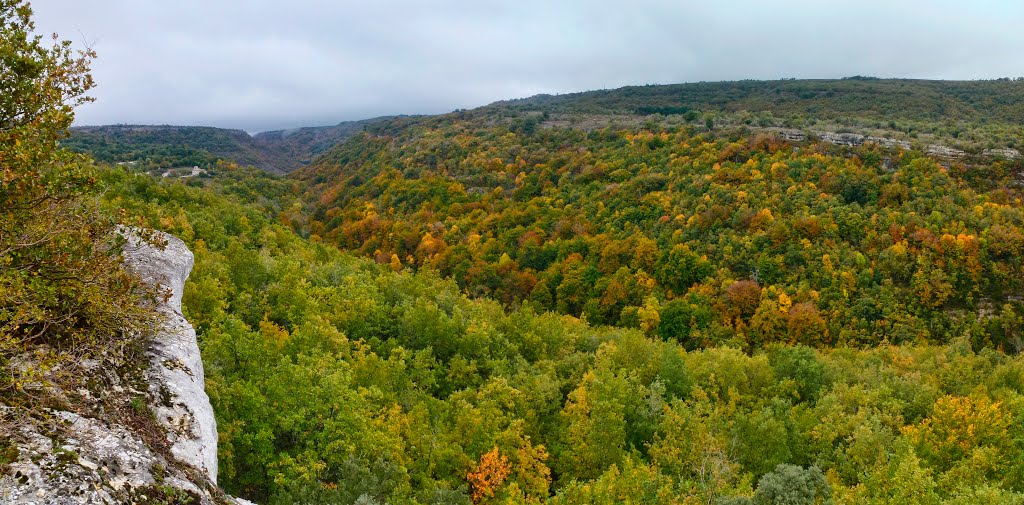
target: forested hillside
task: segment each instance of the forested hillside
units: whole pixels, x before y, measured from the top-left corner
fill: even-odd
[[[749,80],[726,82],[707,82],[667,85],[634,86],[617,89],[558,95],[540,95],[526,99],[501,102],[494,105],[519,106],[542,106],[556,113],[562,112],[667,114],[684,113],[690,110],[710,110],[726,112],[753,111],[770,111],[779,117],[806,116],[821,120],[848,118],[881,121],[904,120],[942,122],[947,121],[1018,123],[1024,115],[1024,78],[983,81],[947,81],[854,77],[845,79],[785,79],[774,81]]]
[[[513,101],[434,117],[399,117],[251,137],[243,132],[185,127],[96,127],[67,137],[76,106],[90,101],[92,51],[35,35],[31,6],[20,0],[0,0],[0,279],[0,500],[63,503],[106,488],[127,503],[165,504],[230,502],[204,474],[205,497],[185,486],[170,446],[192,434],[195,416],[168,417],[158,408],[177,401],[145,371],[147,362],[203,383],[181,360],[146,352],[155,328],[173,323],[192,340],[185,321],[165,320],[157,306],[176,297],[153,288],[124,263],[125,230],[159,248],[153,228],[175,234],[195,253],[181,309],[197,333],[219,437],[217,486],[261,504],[592,504],[633,503],[728,505],[1024,504],[1024,173],[1019,156],[986,156],[983,147],[1013,147],[1021,135],[1021,81],[963,83],[865,79],[725,83],[633,88]],[[878,139],[850,148],[817,141],[816,127],[878,132],[915,141],[880,147]],[[915,148],[935,137],[963,143],[963,156],[924,155]],[[207,165],[206,177],[160,177],[147,169]],[[115,474],[137,470],[153,453],[173,464],[145,465],[146,480],[133,484]],[[116,431],[140,439],[128,456],[102,434]],[[178,242],[172,274],[185,282],[190,257]],[[77,498],[51,491],[46,478],[73,485]],[[67,469],[87,468],[97,481],[84,483]],[[303,165],[311,165],[285,178],[265,172]],[[112,456],[85,459],[87,444]],[[38,488],[26,497],[9,491],[31,483]],[[776,127],[801,129],[786,142]]]
[[[820,130],[854,131],[911,139],[928,139],[954,144],[964,149],[1017,146],[1024,131],[1024,78],[981,81],[943,81],[854,77],[834,80],[799,80],[711,82],[664,85],[637,86],[562,95],[540,95],[525,99],[500,102],[478,110],[487,115],[547,111],[553,121],[576,125],[605,124],[610,120],[628,122],[630,117],[669,118],[677,121],[761,127],[783,127]]]
[[[220,159],[231,160],[247,165],[257,166],[271,172],[282,174],[287,172],[289,167],[294,167],[291,161],[263,149],[245,131],[204,127],[129,125],[104,126],[72,128],[70,137],[63,141],[63,145],[70,150],[86,153],[98,161],[110,163],[129,163],[143,170],[199,166],[205,168]]]
[[[695,350],[635,329],[596,326],[531,305],[509,311],[490,299],[468,297],[454,281],[349,256],[320,241],[301,238],[276,218],[284,213],[292,225],[301,187],[251,170],[226,171],[209,183],[161,180],[117,169],[104,174],[105,205],[186,239],[197,258],[185,295],[185,313],[198,330],[220,434],[221,485],[230,492],[265,503],[651,503],[755,503],[930,504],[1019,503],[1024,497],[1024,430],[1024,360],[988,347],[976,353],[965,335],[948,345],[913,344],[834,349],[772,344],[746,349],[729,343]],[[772,303],[779,319],[806,303],[795,294],[787,314],[782,290],[767,296],[763,290],[759,305]],[[720,300],[696,308],[711,312]]]
[[[555,126],[591,131],[607,127],[635,127],[644,125],[770,128],[852,132],[895,138],[924,145],[935,143],[979,153],[986,149],[1017,148],[1024,131],[1024,80],[938,81],[855,77],[848,79],[709,82],[642,86],[559,95],[544,95],[505,101],[442,117],[458,117],[479,123],[510,124],[523,131]],[[419,122],[423,117],[384,117],[359,121],[347,121],[335,125],[263,132],[251,136],[242,131],[203,127],[114,125],[73,128],[71,137],[63,142],[66,147],[105,162],[136,162],[143,168],[163,168],[198,165],[204,168],[219,159],[283,174],[309,164],[328,149],[367,129],[394,130],[396,126]]]
[[[1018,503],[1024,499],[1023,365],[1024,217],[1020,160],[974,157],[952,160],[870,143],[852,149],[811,140],[787,143],[767,128],[803,119],[715,106],[716,96],[755,105],[765,84],[735,83],[707,92],[700,111],[643,95],[675,88],[640,88],[512,102],[440,116],[382,119],[329,150],[287,179],[221,162],[204,179],[158,180],[127,166],[103,171],[104,205],[130,223],[153,226],[181,236],[196,253],[196,266],[186,291],[184,311],[199,333],[220,434],[220,483],[227,491],[265,503],[614,503],[628,498],[651,503]],[[931,120],[927,109],[950,98],[911,87],[900,106],[920,104],[881,126],[895,137],[921,132],[950,139],[959,125]],[[989,124],[961,108],[970,140],[990,129],[1003,147],[1015,130],[1007,122]],[[820,98],[857,103],[875,86],[908,86],[911,82],[835,81],[853,91]],[[778,114],[812,114],[813,96],[776,102]],[[295,137],[312,146],[317,134],[300,130]],[[831,115],[829,125],[855,122]],[[1016,87],[1015,81],[976,85]]]
[[[748,135],[741,131],[710,133],[698,128],[606,128],[590,132],[558,127],[524,130],[516,125],[487,126],[473,120],[447,117],[353,138],[296,175],[307,184],[306,196],[313,208],[309,220],[297,225],[312,235],[397,269],[428,267],[453,278],[470,296],[495,298],[511,308],[529,301],[535,308],[583,317],[593,323],[632,327],[684,344],[689,349],[725,344],[749,351],[777,341],[817,346],[948,341],[966,335],[976,347],[989,346],[1017,353],[1022,347],[1024,219],[1019,162],[995,161],[986,165],[944,164],[913,151],[886,150],[869,144],[854,150],[816,143],[788,144],[771,135]]]
[[[308,164],[319,155],[351,137],[360,133],[367,127],[393,119],[389,117],[378,118],[356,121],[345,121],[333,126],[305,127],[286,130],[277,130],[261,132],[253,135],[253,139],[264,149],[274,152],[288,161],[286,171],[290,172],[295,169]],[[242,164],[246,164],[238,160],[232,160]]]

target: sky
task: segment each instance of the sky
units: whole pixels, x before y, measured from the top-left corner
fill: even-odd
[[[475,0],[37,0],[33,2],[37,30],[92,47],[99,54],[92,67],[98,85],[91,94],[98,100],[77,110],[76,125],[127,123],[201,125],[258,131],[320,125],[393,114],[434,114],[542,93],[555,94],[633,85],[746,79],[831,78],[859,75],[937,79],[981,79],[1024,76],[1024,2],[987,0],[959,1],[860,0],[855,2],[765,0],[695,1],[683,0],[525,0],[503,1]]]

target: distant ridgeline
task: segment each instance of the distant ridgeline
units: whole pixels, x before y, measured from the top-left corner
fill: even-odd
[[[1019,122],[1024,115],[1024,80],[952,81],[893,79],[843,79],[839,80],[798,80],[706,82],[668,85],[646,85],[559,95],[539,95],[529,98],[496,102],[495,106],[514,108],[541,107],[553,113],[684,114],[691,110],[712,110],[721,112],[770,111],[779,117],[806,116],[820,120],[833,120],[845,118],[860,118],[882,121],[897,119],[940,123],[948,121],[1010,123]]]
[[[655,124],[662,126],[702,125],[708,128],[766,128],[883,139],[910,144],[940,156],[958,157],[959,153],[1009,157],[1024,135],[1024,81],[1004,79],[988,81],[935,81],[857,77],[839,80],[741,81],[639,86],[561,95],[543,95],[506,101],[438,117],[473,118],[511,126],[526,134],[539,127],[568,127],[593,131],[610,125],[627,127]],[[285,174],[310,163],[316,156],[371,126],[378,134],[420,121],[415,117],[384,117],[329,126],[263,132],[252,136],[242,131],[205,127],[112,125],[74,128],[65,146],[109,163],[132,162],[145,169],[208,166],[219,160],[254,166],[275,174]]]
[[[539,95],[524,99],[499,102],[478,110],[506,115],[513,112],[545,111],[549,122],[604,126],[612,116],[621,124],[630,124],[628,118],[657,115],[676,124],[709,122],[716,126],[780,127],[856,133],[907,140],[917,139],[926,144],[945,144],[968,152],[1017,147],[1024,132],[1024,80],[944,81],[863,78],[859,77],[837,80],[799,80],[708,82],[668,85],[651,85],[559,95]]]

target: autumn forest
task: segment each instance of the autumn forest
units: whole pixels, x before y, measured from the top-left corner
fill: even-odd
[[[475,504],[547,503],[784,504],[1021,504],[1024,493],[1024,161],[1011,154],[1020,141],[1020,80],[962,82],[858,79],[829,81],[754,81],[642,87],[516,100],[438,115],[377,118],[293,137],[211,129],[119,127],[69,130],[73,115],[65,95],[22,94],[0,100],[14,127],[0,130],[0,366],[0,399],[7,411],[46,420],[48,409],[78,401],[46,393],[56,384],[71,392],[97,386],[93,378],[66,373],[73,362],[116,354],[130,363],[147,315],[123,309],[156,297],[120,271],[116,234],[124,226],[165,231],[185,241],[196,260],[184,289],[183,314],[196,330],[218,434],[219,487],[229,494],[263,504]],[[78,97],[92,86],[85,56],[37,49],[38,60],[81,78],[63,92]],[[828,131],[890,138],[906,144],[828,142]],[[0,430],[0,478],[17,455],[15,435]],[[15,121],[25,102],[54,113],[24,124]],[[130,403],[126,416],[145,427],[145,404]],[[936,155],[930,144],[954,146],[963,155]],[[40,369],[21,367],[25,355],[39,356]]]
[[[457,114],[433,118],[399,119],[365,130],[284,179],[222,162],[207,180],[171,181],[105,168],[108,205],[187,240],[199,258],[185,298],[188,318],[200,329],[209,388],[222,427],[222,485],[229,491],[269,503],[506,502],[808,503],[1016,503],[1024,489],[1021,362],[1024,225],[1016,160],[969,164],[876,145],[847,148],[814,141],[790,143],[763,132],[654,124],[586,130],[500,121]],[[810,501],[785,501],[794,488]]]

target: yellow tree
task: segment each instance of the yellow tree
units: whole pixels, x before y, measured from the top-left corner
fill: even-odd
[[[904,427],[902,431],[915,446],[919,453],[936,468],[947,474],[943,480],[946,485],[957,486],[956,481],[970,481],[995,476],[1008,461],[1012,443],[1010,430],[1014,422],[1012,415],[1001,401],[995,401],[983,395],[966,397],[949,395],[938,399],[933,406],[932,414],[918,424]]]

